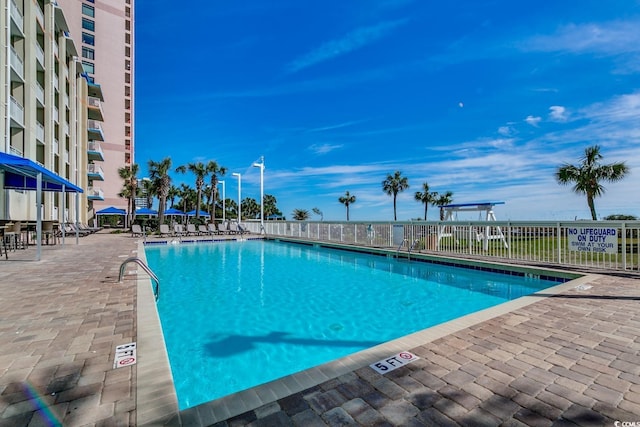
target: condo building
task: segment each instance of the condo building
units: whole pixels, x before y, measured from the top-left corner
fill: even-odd
[[[45,191],[39,200],[34,191],[15,189],[5,181],[6,167],[0,166],[0,220],[35,220],[38,214],[43,220],[93,222],[96,211],[106,206],[126,207],[126,200],[117,196],[123,186],[117,170],[133,163],[133,25],[132,0],[65,0],[57,2],[49,0],[0,0],[0,39],[3,50],[0,60],[0,136],[0,151],[7,159],[24,158],[82,190],[81,194]]]

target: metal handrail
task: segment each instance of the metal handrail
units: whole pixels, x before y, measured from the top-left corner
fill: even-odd
[[[157,277],[150,269],[140,258],[136,257],[127,258],[121,265],[118,282],[121,283],[124,275],[124,271],[127,264],[131,262],[134,262],[144,269],[147,274],[154,280],[156,281],[156,287],[154,293],[155,301],[157,302],[159,298],[159,280]]]

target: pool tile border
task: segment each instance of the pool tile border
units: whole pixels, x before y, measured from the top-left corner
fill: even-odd
[[[524,274],[543,271],[555,274],[552,280],[563,278],[563,283],[528,296],[523,297],[446,322],[312,368],[184,410],[179,410],[168,357],[161,326],[155,303],[150,279],[144,274],[138,274],[137,286],[138,338],[137,398],[137,426],[159,425],[176,426],[184,425],[195,426],[208,426],[255,409],[371,364],[381,359],[405,350],[410,350],[474,325],[540,301],[549,295],[573,290],[596,279],[598,275],[571,273],[542,268],[504,265],[504,271],[517,271]],[[487,268],[502,272],[502,264],[456,259],[453,265],[469,268],[475,264],[481,269]],[[144,252],[144,242],[139,242],[138,255],[146,263]],[[344,245],[342,249],[356,251],[364,249]],[[370,253],[382,254],[389,251],[376,251]],[[428,262],[434,261],[430,258],[422,258]],[[321,245],[328,248],[334,245]]]

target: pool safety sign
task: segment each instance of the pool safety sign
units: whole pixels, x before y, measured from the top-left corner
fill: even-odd
[[[601,253],[614,254],[618,252],[618,235],[617,228],[585,227],[571,227],[567,229],[569,250],[579,252]]]
[[[136,363],[136,342],[127,344],[116,346],[114,361],[114,369],[132,365]]]
[[[392,371],[398,368],[416,360],[420,358],[419,357],[407,351],[404,351],[388,358],[386,358],[370,365],[370,367],[380,374],[384,374]]]

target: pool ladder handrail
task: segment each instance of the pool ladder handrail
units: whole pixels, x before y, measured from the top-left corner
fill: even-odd
[[[410,247],[408,245],[409,239],[405,238],[402,242],[398,247],[396,251],[396,258],[400,259],[399,258],[400,250],[406,243],[408,248],[407,253],[407,258],[410,262],[410,256],[412,251],[415,247],[418,242],[419,244],[419,239],[415,239],[412,243]]]
[[[156,282],[156,286],[154,290],[154,295],[156,303],[159,298],[159,285],[160,285],[158,277],[153,272],[140,258],[136,257],[127,258],[121,265],[120,268],[118,283],[122,283],[125,268],[128,263],[133,262],[137,264]]]

